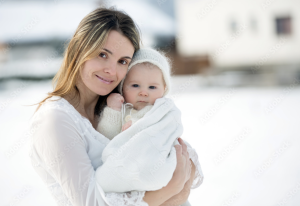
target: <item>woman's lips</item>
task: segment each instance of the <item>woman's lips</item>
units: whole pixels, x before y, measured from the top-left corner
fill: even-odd
[[[110,84],[114,81],[108,79],[104,79],[104,78],[97,75],[95,76],[102,82],[106,84]]]

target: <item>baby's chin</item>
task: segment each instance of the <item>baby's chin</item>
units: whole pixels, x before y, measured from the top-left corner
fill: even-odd
[[[138,102],[136,103],[135,103],[133,107],[135,108],[133,109],[139,110],[143,109],[145,106],[152,105],[150,103],[146,102]]]

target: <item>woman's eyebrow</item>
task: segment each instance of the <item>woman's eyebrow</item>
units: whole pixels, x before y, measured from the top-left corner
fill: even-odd
[[[102,49],[104,50],[111,54],[112,56],[113,53],[109,50],[105,48]],[[128,56],[125,56],[121,58],[131,59],[132,59],[132,58]]]
[[[102,49],[106,51],[112,55],[113,53],[109,50],[105,48]]]

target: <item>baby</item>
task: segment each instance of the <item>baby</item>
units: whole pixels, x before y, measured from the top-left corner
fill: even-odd
[[[147,112],[151,111],[151,108],[156,109],[157,107],[152,108],[158,98],[163,98],[170,90],[170,66],[166,57],[157,51],[149,48],[145,48],[136,52],[131,63],[130,63],[126,77],[121,82],[118,89],[121,94],[113,93],[108,96],[107,101],[107,107],[105,107],[101,114],[97,130],[115,143],[118,140],[112,139],[118,134],[128,129],[132,125],[143,118]],[[182,134],[182,127],[179,113],[176,117],[177,122],[173,120],[166,123],[162,122],[161,131],[164,134],[163,129],[167,127],[172,127],[173,135]],[[160,109],[163,111],[168,110],[174,111],[171,109],[174,104],[160,104],[165,107]],[[108,179],[111,177],[103,177],[106,175],[102,175],[103,181],[107,179],[107,186],[109,183]],[[124,113],[124,108],[128,105],[132,106]],[[136,166],[132,168],[139,168],[136,173],[138,173],[143,170]],[[138,184],[140,181],[140,176],[131,179],[137,179]],[[187,201],[183,205],[187,206],[191,204]],[[115,169],[106,170],[107,174]],[[151,157],[153,160],[157,157],[153,155]],[[145,140],[140,144],[147,144]],[[118,166],[114,166],[113,168],[121,168]],[[144,154],[140,153],[138,154],[142,156]],[[147,161],[146,158],[141,161]],[[105,158],[105,150],[103,155]],[[172,137],[174,142],[175,137]],[[171,146],[172,143],[167,143]],[[160,151],[167,151],[165,149]],[[130,182],[134,185],[133,181]],[[118,187],[122,187],[119,184]],[[158,124],[161,123],[159,120]],[[173,132],[176,130],[177,133]],[[173,117],[174,115],[169,115]]]
[[[121,94],[115,93],[110,94],[107,99],[107,107],[105,107],[101,115],[99,124],[97,130],[111,140],[115,136],[120,132],[125,130],[145,115],[152,107],[156,99],[163,97],[170,91],[170,67],[166,57],[154,50],[149,48],[140,49],[135,55],[133,60],[130,65],[126,76],[119,86],[119,90]],[[127,115],[122,118],[121,110],[124,102],[133,107],[129,115]]]

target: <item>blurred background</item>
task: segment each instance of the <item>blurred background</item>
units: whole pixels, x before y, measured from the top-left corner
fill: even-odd
[[[172,61],[172,91],[169,95],[182,112],[184,131],[182,138],[187,140],[197,151],[204,175],[204,182],[199,188],[192,190],[189,199],[193,206],[203,205],[212,206],[247,205],[300,206],[300,135],[297,133],[300,121],[300,0],[140,0],[97,0],[79,1],[57,0],[0,0],[0,157],[1,161],[0,172],[1,205],[51,206],[55,204],[43,183],[31,166],[28,154],[31,133],[26,130],[36,106],[25,106],[40,102],[52,88],[51,80],[58,70],[62,61],[64,50],[82,18],[97,7],[103,6],[108,7],[113,6],[128,13],[135,21],[141,29],[143,46],[151,46],[165,52]]]

